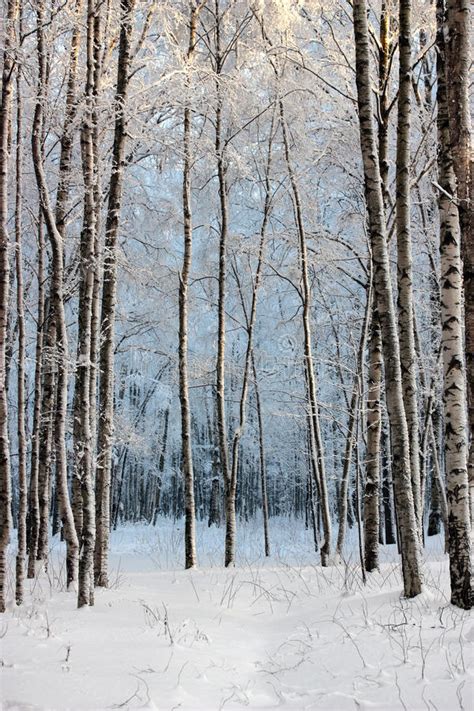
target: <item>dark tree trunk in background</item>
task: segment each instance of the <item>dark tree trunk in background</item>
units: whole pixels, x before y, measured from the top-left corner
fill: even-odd
[[[38,547],[40,519],[39,490],[39,464],[41,421],[42,384],[44,324],[44,239],[42,214],[40,209],[38,217],[37,240],[38,244],[37,255],[37,282],[38,286],[37,311],[37,324],[35,354],[34,394],[32,433],[31,434],[31,461],[28,510],[28,565],[27,578],[34,578]]]
[[[190,103],[190,75],[195,46],[198,17],[198,9],[190,3],[190,19],[189,40],[186,58],[186,75],[185,79],[186,101],[183,124],[183,147],[184,155],[182,200],[183,198],[183,213],[184,247],[182,269],[179,276],[179,394],[181,410],[181,434],[183,471],[185,494],[185,568],[192,568],[197,564],[195,534],[195,503],[191,416],[189,397],[188,366],[188,299],[189,277],[192,260],[192,238],[193,234],[191,180],[191,167],[192,113]]]
[[[6,8],[3,61],[2,86],[0,112],[0,612],[5,611],[6,595],[5,585],[6,567],[6,554],[10,536],[11,523],[11,492],[7,389],[6,358],[10,271],[8,252],[9,241],[8,228],[9,144],[9,136],[12,107],[12,97],[14,82],[14,60],[18,4],[17,0],[8,0]]]
[[[18,548],[16,560],[16,585],[15,596],[17,604],[22,604],[24,593],[25,564],[27,548],[27,470],[26,407],[25,368],[26,344],[26,337],[24,303],[24,292],[22,250],[22,197],[23,181],[23,136],[21,78],[21,68],[17,67],[17,71],[16,162],[15,240],[16,294],[17,306],[18,342],[17,371],[17,425],[18,447],[18,478],[19,496],[17,533],[18,531]],[[19,9],[20,19],[19,26],[21,35],[22,24],[21,20],[22,6]]]
[[[95,585],[102,587],[108,586],[108,553],[110,530],[110,494],[113,436],[114,408],[114,359],[115,317],[117,286],[117,262],[119,223],[121,210],[127,136],[126,100],[130,77],[131,49],[133,22],[133,12],[135,8],[135,0],[120,0],[120,31],[116,86],[114,101],[115,119],[111,170],[105,230],[105,245],[104,249],[102,305],[100,326],[99,385],[99,410],[96,477],[96,534],[94,560]]]

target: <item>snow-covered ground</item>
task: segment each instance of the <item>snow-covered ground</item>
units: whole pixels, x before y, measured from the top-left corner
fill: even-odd
[[[49,573],[29,582],[28,600],[20,609],[11,605],[0,621],[2,678],[1,691],[2,709],[192,709],[273,708],[306,709],[392,709],[444,711],[473,708],[473,656],[474,626],[472,616],[449,605],[447,567],[440,540],[430,541],[425,563],[426,592],[411,602],[401,598],[400,566],[393,546],[384,549],[381,573],[371,574],[364,586],[355,553],[345,562],[322,570],[311,547],[311,535],[300,522],[271,519],[272,559],[263,559],[261,526],[256,522],[239,526],[239,559],[236,568],[222,569],[223,531],[198,525],[199,570],[182,571],[182,524],[161,520],[155,529],[131,525],[112,534],[112,587],[97,591],[95,607],[77,611],[75,593],[64,591],[63,547],[54,542]],[[349,541],[349,550],[357,550],[355,541]]]

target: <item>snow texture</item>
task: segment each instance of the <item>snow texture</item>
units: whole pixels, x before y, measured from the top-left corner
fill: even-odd
[[[76,594],[64,590],[64,549],[55,539],[48,572],[31,581],[25,605],[15,608],[11,586],[9,609],[1,620],[2,708],[9,711],[84,709],[228,709],[244,707],[266,709],[387,709],[447,711],[473,708],[473,656],[474,626],[472,616],[448,604],[448,567],[440,539],[429,539],[425,568],[425,593],[410,602],[401,597],[401,572],[395,546],[384,547],[382,568],[363,584],[354,552],[344,561],[322,570],[311,546],[311,534],[300,521],[271,518],[272,559],[264,560],[260,522],[242,523],[239,529],[239,559],[235,569],[222,568],[223,531],[198,524],[198,547],[201,569],[182,571],[182,524],[160,519],[156,528],[130,525],[112,535],[112,583],[110,589],[96,591],[95,607],[76,610]],[[355,539],[349,538],[348,549],[356,551]]]

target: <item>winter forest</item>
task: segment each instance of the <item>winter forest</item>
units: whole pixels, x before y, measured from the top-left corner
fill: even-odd
[[[4,709],[226,709],[230,708],[468,710],[474,702],[474,643],[471,531],[474,498],[474,263],[471,26],[470,0],[2,0],[0,139],[0,703]]]

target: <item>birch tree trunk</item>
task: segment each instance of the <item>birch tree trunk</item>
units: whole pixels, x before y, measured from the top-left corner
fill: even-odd
[[[371,572],[378,568],[378,551],[381,515],[380,510],[383,505],[381,471],[381,437],[382,363],[382,343],[376,297],[373,292],[369,347],[368,387],[367,404],[367,456],[363,514],[364,530],[364,560],[366,572]],[[388,184],[389,163],[388,158],[389,138],[388,134],[390,105],[389,95],[392,42],[391,34],[393,13],[391,0],[385,1],[381,3],[379,46],[379,68],[378,77],[379,99],[378,153],[384,208],[386,212],[390,202],[390,196]]]
[[[15,592],[16,602],[19,606],[23,601],[24,592],[25,564],[27,548],[27,506],[28,502],[27,483],[27,447],[25,417],[26,411],[25,384],[25,367],[26,339],[24,305],[24,295],[22,252],[22,200],[23,178],[23,132],[21,86],[21,69],[18,65],[17,73],[16,158],[16,193],[15,216],[15,246],[16,286],[18,341],[17,372],[17,426],[18,448],[18,478],[19,496],[17,532],[18,536],[18,547],[16,561],[16,588]],[[20,37],[22,32],[22,9],[20,4],[19,11],[19,31]]]
[[[469,501],[467,466],[468,448],[467,423],[465,410],[466,390],[462,321],[463,297],[463,282],[461,252],[461,230],[457,203],[456,180],[451,149],[451,126],[448,108],[448,100],[445,35],[446,27],[446,17],[444,0],[437,0],[437,91],[438,163],[441,271],[441,342],[443,365],[443,399],[445,426],[444,437],[448,514],[449,553],[451,586],[451,603],[465,609],[470,609],[472,601]]]
[[[9,296],[8,219],[9,139],[12,105],[14,54],[18,8],[18,0],[8,0],[5,19],[5,25],[1,100],[0,111],[0,612],[5,612],[6,594],[5,586],[6,566],[6,555],[9,542],[11,525],[11,492],[7,389],[6,366],[7,326]]]
[[[380,16],[378,84],[379,108],[378,143],[379,163],[384,205],[386,211],[391,201],[389,187],[389,119],[391,106],[389,98],[391,59],[393,44],[392,35],[393,13],[393,0],[382,0]]]
[[[39,463],[41,420],[42,383],[41,377],[43,366],[44,308],[44,241],[42,213],[40,208],[38,218],[37,278],[38,291],[37,306],[37,324],[35,356],[34,395],[32,435],[31,433],[31,465],[28,510],[28,565],[27,578],[34,578],[38,548],[40,517],[39,494]]]
[[[258,292],[261,280],[265,249],[266,231],[271,212],[271,183],[272,147],[274,128],[274,116],[272,116],[269,135],[267,156],[264,181],[265,191],[263,213],[257,257],[257,263],[253,285],[250,308],[249,313],[246,306],[237,268],[233,269],[239,290],[240,299],[246,322],[247,340],[239,408],[239,420],[234,432],[232,440],[232,462],[230,476],[230,483],[226,497],[226,561],[226,565],[235,560],[235,535],[236,495],[239,459],[239,446],[246,422],[246,412],[249,383],[253,358],[253,341],[257,312]],[[262,479],[262,494],[266,497],[266,489],[264,469],[261,473]],[[266,551],[268,548],[268,523],[265,525],[265,541]],[[268,514],[264,514],[264,520],[267,522]]]
[[[49,192],[44,171],[42,148],[43,106],[43,92],[46,76],[46,63],[44,29],[44,1],[40,0],[37,4],[37,32],[38,82],[32,134],[32,146],[33,162],[41,207],[50,238],[52,251],[51,284],[51,297],[56,325],[57,355],[57,412],[54,435],[56,455],[57,479],[57,494],[67,547],[66,567],[68,587],[77,577],[78,541],[68,491],[66,440],[67,401],[68,391],[68,353],[67,330],[64,308],[63,282],[64,278],[64,257],[63,234],[59,231],[50,201]]]
[[[321,561],[322,566],[328,566],[331,545],[332,529],[326,478],[324,450],[320,425],[316,377],[313,360],[313,347],[311,327],[311,289],[309,279],[306,237],[301,203],[298,185],[291,161],[290,147],[285,117],[284,103],[281,97],[278,103],[280,123],[283,140],[284,156],[291,187],[295,220],[298,236],[298,242],[302,287],[302,292],[298,289],[303,307],[302,312],[304,343],[304,367],[308,408],[309,428],[309,446],[312,470],[318,493],[324,533],[324,540],[320,549]],[[262,34],[269,48],[274,47],[264,27],[263,20],[259,18]],[[275,60],[270,56],[269,60],[277,81],[279,77],[279,71]]]
[[[374,272],[374,291],[376,296],[382,334],[387,406],[390,421],[393,459],[393,473],[397,510],[400,532],[404,593],[408,598],[421,593],[422,581],[420,552],[410,473],[410,453],[408,431],[404,410],[400,360],[400,351],[393,303],[382,191],[375,136],[372,121],[373,112],[371,90],[369,36],[367,14],[367,4],[365,0],[354,0],[353,5],[354,29],[356,56],[356,80],[359,115],[361,148],[364,172],[365,190]]]
[[[192,216],[191,173],[191,133],[190,74],[196,39],[196,33],[199,10],[190,2],[190,20],[189,41],[186,59],[186,75],[185,79],[186,103],[184,110],[183,135],[184,160],[183,173],[183,209],[184,247],[182,271],[179,276],[179,390],[181,410],[181,425],[182,455],[185,495],[185,569],[191,568],[196,565],[194,476],[192,447],[191,418],[189,399],[188,364],[188,294],[189,276],[192,259],[192,233],[193,229]]]
[[[311,327],[311,290],[309,278],[306,237],[299,191],[291,161],[288,135],[285,118],[283,101],[279,100],[279,108],[285,158],[294,202],[296,224],[299,242],[299,253],[302,285],[304,348],[304,365],[306,378],[310,427],[310,447],[314,464],[314,471],[322,514],[324,541],[320,548],[321,566],[327,566],[329,562],[332,530],[326,479],[323,442],[320,425],[316,378],[313,359],[313,347]]]
[[[53,453],[53,420],[55,408],[55,399],[57,375],[56,330],[53,301],[51,298],[46,298],[43,307],[43,321],[42,328],[43,332],[41,348],[42,353],[41,362],[41,395],[39,416],[37,477],[38,485],[38,537],[36,549],[36,560],[42,565],[46,567],[49,547],[49,523],[51,480]],[[43,239],[42,228],[40,224],[39,237]],[[40,219],[42,224],[44,218],[42,212]],[[41,151],[41,159],[44,160],[43,151]]]
[[[103,54],[101,50],[106,44],[108,40],[103,31],[103,25],[101,15],[101,6],[99,6],[94,17],[94,40],[96,51],[94,66],[92,114],[92,136],[94,167],[94,203],[96,216],[95,223],[94,264],[94,283],[92,297],[91,332],[90,347],[90,361],[91,369],[89,381],[90,388],[89,399],[92,460],[92,475],[95,482],[96,451],[97,439],[97,400],[98,370],[97,366],[99,349],[102,275],[101,213],[103,197],[101,187],[101,174],[100,170],[101,152],[101,139],[99,123],[99,100],[103,70],[102,63]]]
[[[96,264],[95,256],[97,213],[95,181],[96,175],[94,148],[94,104],[95,96],[94,81],[96,77],[95,65],[99,60],[98,54],[100,50],[96,33],[98,29],[96,18],[100,10],[95,0],[87,0],[87,59],[85,101],[85,114],[81,131],[81,147],[84,187],[84,207],[83,224],[80,242],[80,271],[78,321],[77,365],[76,374],[74,410],[74,429],[75,475],[80,482],[82,509],[82,527],[78,532],[80,543],[78,606],[92,605],[94,600],[95,503],[92,476],[92,441],[90,407],[91,390],[90,383],[93,366],[91,362],[92,318],[93,296]]]
[[[448,110],[450,118],[450,139],[454,171],[457,179],[457,192],[461,237],[465,299],[464,306],[465,341],[468,407],[468,422],[470,437],[470,446],[468,464],[468,472],[470,496],[470,512],[471,524],[474,524],[474,216],[474,157],[472,142],[469,84],[472,80],[471,51],[472,34],[471,29],[472,4],[467,0],[447,0],[447,26],[446,65],[448,93]]]
[[[379,502],[381,486],[380,475],[381,403],[382,359],[382,343],[379,320],[377,310],[373,308],[369,347],[369,359],[367,405],[367,452],[366,479],[364,495],[364,559],[366,572],[371,572],[378,568],[379,529],[380,525],[380,507]]]
[[[220,466],[224,483],[226,524],[225,545],[225,566],[231,565],[234,561],[236,520],[235,522],[235,509],[232,505],[231,499],[232,495],[231,474],[227,441],[227,424],[225,400],[225,356],[226,334],[226,292],[227,262],[228,218],[228,189],[226,176],[225,155],[225,146],[222,136],[222,99],[221,78],[223,66],[221,41],[220,8],[219,0],[215,0],[214,5],[215,27],[215,72],[216,76],[215,147],[218,181],[220,220],[219,247],[218,304],[218,340],[216,370],[217,424],[219,443]]]
[[[438,496],[439,505],[445,531],[445,552],[449,552],[449,538],[448,515],[448,507],[444,481],[439,461],[436,438],[434,434],[433,424],[433,420],[431,419],[428,426],[430,431],[431,446],[433,459],[433,473],[432,478],[436,485]]]
[[[372,304],[372,289],[370,281],[367,287],[367,298],[365,312],[360,335],[351,399],[350,403],[348,427],[344,457],[343,472],[339,501],[339,523],[336,550],[338,555],[342,555],[346,530],[348,507],[348,493],[354,446],[357,446],[357,427],[359,412],[359,405],[362,386],[360,381],[366,347]]]
[[[264,549],[266,558],[270,556],[269,519],[268,504],[267,475],[266,476],[265,444],[263,418],[259,386],[257,374],[257,370],[255,361],[254,350],[252,349],[251,357],[254,388],[258,423],[259,441],[260,489],[261,487],[262,504],[263,524],[264,532]]]
[[[396,522],[395,509],[393,497],[394,489],[393,485],[391,463],[390,465],[391,453],[390,442],[388,428],[388,423],[382,418],[381,451],[381,477],[382,481],[381,492],[381,512],[383,515],[383,523],[385,544],[390,545],[396,543],[398,544],[396,532]]]
[[[155,489],[154,498],[152,504],[152,525],[155,526],[157,522],[161,497],[162,475],[164,470],[168,437],[169,415],[170,411],[168,406],[165,412],[161,451],[159,460],[157,480],[155,484]]]
[[[400,0],[399,7],[399,77],[396,168],[396,216],[398,291],[398,321],[400,348],[400,358],[404,406],[409,436],[411,478],[415,510],[420,536],[422,532],[422,508],[420,490],[420,461],[417,385],[416,369],[417,365],[414,332],[413,278],[411,232],[410,163],[411,109],[412,73],[411,40],[411,0]]]
[[[438,483],[434,474],[431,479],[431,493],[430,498],[431,502],[431,506],[429,514],[428,527],[427,534],[429,537],[439,535],[441,532],[441,520],[442,522],[440,503]]]
[[[105,242],[103,268],[103,289],[102,294],[99,393],[98,452],[96,474],[96,535],[94,565],[96,586],[106,587],[108,583],[108,549],[110,530],[110,489],[113,437],[114,381],[114,350],[115,316],[117,284],[117,243],[122,197],[127,129],[125,110],[126,100],[130,77],[131,45],[135,0],[120,0],[120,33],[115,102],[115,118],[112,163],[105,230]]]
[[[424,425],[420,448],[420,470],[422,517],[424,513],[424,507],[426,488],[428,455],[431,444],[432,467],[432,481],[431,492],[435,497],[435,506],[440,511],[444,526],[445,544],[445,552],[448,552],[448,525],[446,492],[439,462],[438,445],[435,435],[435,430],[440,428],[435,426],[433,407],[438,377],[438,367],[436,367],[429,386],[427,385],[425,372],[421,362],[421,347],[418,328],[415,319],[415,340],[418,361],[420,365],[419,369],[420,383],[423,390],[428,390],[428,395],[425,407]],[[437,366],[440,361],[441,352],[438,348]],[[437,292],[439,296],[439,288]]]
[[[53,426],[58,433],[63,426],[60,421],[63,416],[61,408],[56,407],[59,363],[61,356],[57,349],[56,299],[54,295],[54,283],[51,279],[48,299],[43,304],[43,288],[44,252],[42,219],[44,211],[39,185],[40,209],[38,233],[41,280],[38,299],[38,328],[36,350],[37,358],[35,374],[35,413],[32,454],[32,495],[37,488],[38,496],[38,521],[36,534],[34,514],[32,518],[31,540],[28,576],[34,577],[34,561],[32,552],[45,566],[47,562],[51,480],[53,454]],[[68,208],[73,137],[72,127],[77,108],[75,91],[80,37],[80,27],[79,16],[82,0],[77,0],[75,7],[76,16],[70,46],[64,122],[60,142],[60,153],[55,213],[51,218],[55,221],[58,235],[64,240],[66,225],[65,221]],[[39,164],[43,165],[44,128],[41,103],[45,101],[48,81],[47,56],[42,27],[37,25],[38,44],[41,48],[41,61],[39,65],[39,94],[34,116],[32,141],[37,143],[36,151]],[[44,2],[38,8],[44,21]],[[69,567],[68,573],[74,575],[74,565]],[[57,491],[63,490],[65,486],[57,485]]]

